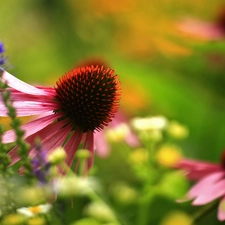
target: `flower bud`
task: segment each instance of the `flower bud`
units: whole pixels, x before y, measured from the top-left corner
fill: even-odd
[[[134,118],[131,122],[131,126],[132,124],[133,128],[139,131],[148,130],[161,130],[166,128],[167,124],[167,119],[165,117],[161,116],[153,116],[155,117],[138,118]]]
[[[100,222],[108,222],[115,221],[116,219],[114,213],[112,211],[106,204],[98,202],[93,202],[86,208],[86,212],[88,215],[93,217]]]
[[[131,163],[132,164],[142,164],[147,162],[148,158],[148,153],[146,149],[142,148],[138,148],[134,150],[130,153],[129,160]]]
[[[167,215],[166,215],[160,224],[161,225],[172,225],[176,224],[185,225],[191,225],[193,221],[191,217],[187,214],[181,211],[175,211],[171,212]]]
[[[49,154],[47,158],[48,158],[49,162],[55,165],[57,165],[63,162],[64,162],[64,159],[65,161],[67,155],[66,154],[65,150],[63,148],[59,147]]]
[[[47,224],[45,219],[41,217],[33,217],[35,218],[30,218],[27,223],[27,225],[46,225]]]
[[[156,154],[156,160],[157,160],[159,164],[170,167],[174,166],[181,158],[182,157],[182,153],[180,148],[174,145],[165,145],[161,148],[160,148]]]
[[[98,188],[97,185],[96,181],[94,180],[89,177],[83,177],[71,176],[67,176],[69,177],[64,177],[58,180],[55,180],[54,184],[55,188],[58,193],[59,197],[63,197],[80,196],[86,195]]]
[[[126,123],[122,123],[113,128],[106,130],[106,138],[111,142],[120,142],[125,140],[126,136],[130,133],[130,129]]]
[[[124,183],[117,183],[112,187],[111,191],[114,198],[119,204],[124,205],[129,205],[136,202],[138,197],[138,194],[136,190],[130,187]]]
[[[23,225],[26,219],[23,215],[17,214],[10,214],[6,216],[3,219],[1,224],[4,225]]]
[[[76,157],[78,157],[80,159],[88,159],[91,155],[90,151],[85,149],[79,149],[76,153]]]
[[[182,125],[176,121],[171,121],[169,124],[168,128],[167,129],[168,134],[172,137],[178,139],[183,139],[187,137],[189,133],[189,131],[187,127],[183,125]]]

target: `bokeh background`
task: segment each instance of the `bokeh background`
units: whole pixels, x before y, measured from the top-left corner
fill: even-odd
[[[186,17],[198,18],[199,20],[215,22],[219,12],[224,5],[224,0],[189,0],[185,1],[175,0],[109,0],[2,0],[0,8],[0,39],[5,45],[7,60],[7,66],[11,73],[24,81],[35,84],[55,85],[56,80],[66,72],[82,62],[82,60],[95,58],[105,61],[119,75],[123,89],[121,108],[128,117],[155,115],[163,115],[172,120],[176,120],[188,126],[190,134],[188,138],[181,143],[185,155],[192,158],[219,162],[221,153],[225,146],[225,58],[225,40],[206,40],[184,32],[179,29],[178,24]],[[100,179],[107,184],[111,183],[115,180],[132,179],[123,162],[123,153],[117,149],[113,150],[111,156],[104,160],[96,158]],[[160,215],[156,215],[155,221],[159,221]],[[117,165],[121,167],[118,174]],[[161,208],[160,204],[156,207]]]

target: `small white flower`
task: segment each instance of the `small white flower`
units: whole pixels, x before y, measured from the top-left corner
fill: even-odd
[[[37,206],[23,207],[16,209],[17,213],[24,215],[28,217],[33,217],[37,215],[38,214],[44,214],[48,212],[49,212],[52,207],[52,205],[48,203],[44,204],[38,205]]]
[[[134,129],[141,131],[152,130],[161,130],[166,128],[168,122],[166,118],[162,116],[153,116],[155,117],[138,118],[138,117],[133,119],[131,122],[131,126],[132,125]]]

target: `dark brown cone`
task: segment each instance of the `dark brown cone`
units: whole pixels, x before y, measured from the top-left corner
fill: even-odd
[[[110,69],[106,69],[102,66],[87,66],[85,67],[77,68],[71,71],[70,71],[58,80],[55,88],[56,94],[55,98],[60,104],[60,108],[55,112],[61,112],[65,114],[64,118],[68,119],[73,125],[73,129],[79,128],[84,132],[97,130],[98,131],[102,130],[111,121],[118,109],[121,93],[120,83],[117,75],[114,75],[114,71]]]

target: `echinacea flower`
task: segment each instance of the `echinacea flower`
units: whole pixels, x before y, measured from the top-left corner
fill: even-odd
[[[221,199],[220,202],[218,212],[218,218],[220,221],[225,220],[225,168],[223,163],[219,164],[205,162],[201,161],[185,159],[181,159],[175,167],[184,170],[188,179],[198,181],[189,191],[186,196],[184,200],[193,200],[193,205],[204,205],[213,201],[217,199]]]
[[[89,66],[73,69],[60,78],[56,83],[56,87],[38,87],[32,86],[18,79],[1,68],[3,81],[10,87],[11,95],[18,117],[23,116],[29,116],[33,115],[37,117],[30,122],[21,126],[24,132],[24,137],[31,146],[28,156],[32,158],[36,155],[35,144],[35,139],[38,137],[41,141],[42,147],[49,153],[58,147],[63,146],[67,154],[66,162],[70,168],[74,160],[75,154],[81,143],[83,143],[82,148],[90,150],[91,156],[87,161],[87,168],[89,169],[93,163],[94,133],[102,130],[111,121],[118,109],[121,92],[120,83],[117,76],[112,69],[97,65],[98,66]],[[3,143],[10,143],[15,141],[16,137],[14,131],[10,130],[5,133],[2,138]],[[17,145],[9,153],[12,160],[11,165],[15,164],[20,158],[17,153]],[[7,110],[1,98],[0,101],[0,116],[7,116]]]

